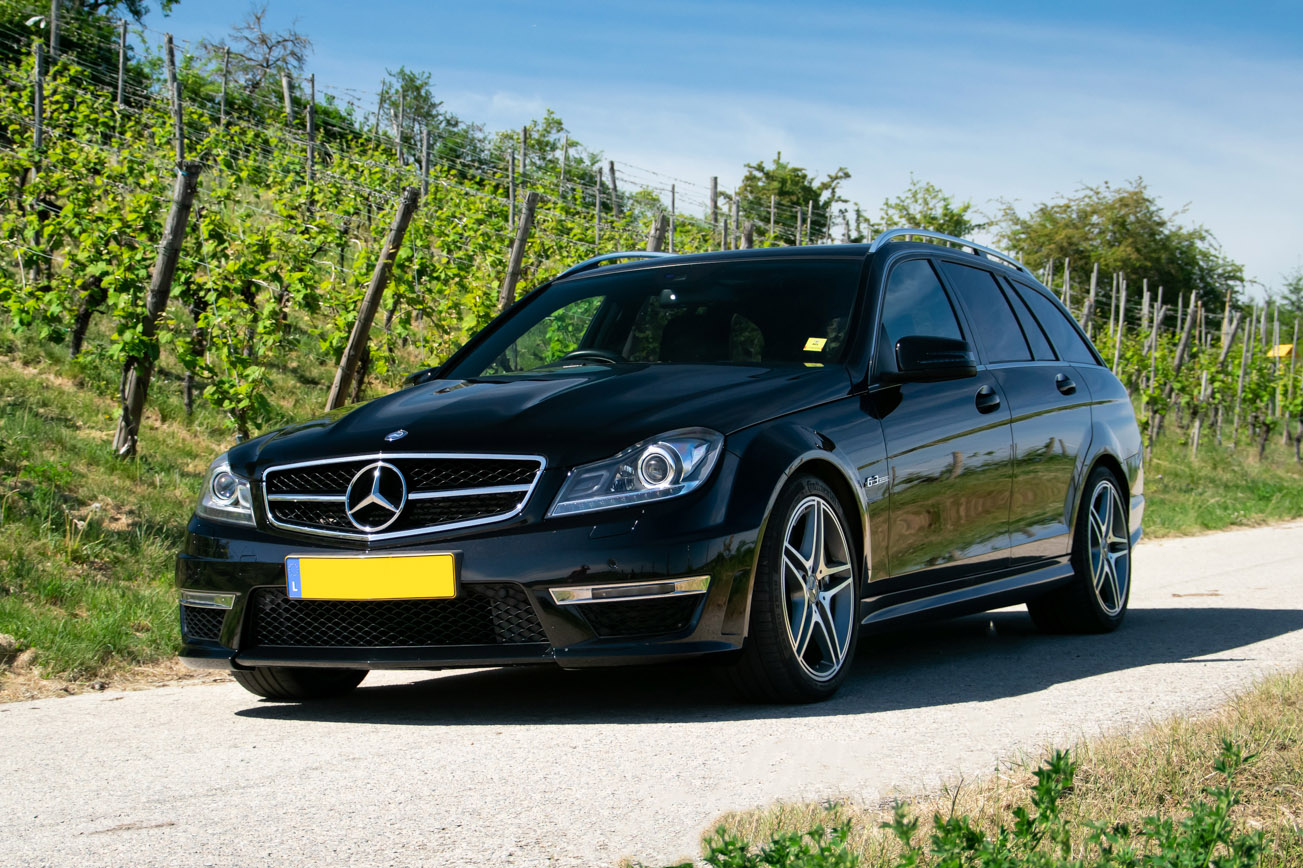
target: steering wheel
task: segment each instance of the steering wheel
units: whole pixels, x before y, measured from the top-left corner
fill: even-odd
[[[570,361],[594,361],[612,365],[621,364],[626,361],[620,354],[610,351],[597,348],[580,348],[570,352],[558,359],[558,363]]]

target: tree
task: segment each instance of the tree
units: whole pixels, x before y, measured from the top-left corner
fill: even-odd
[[[478,125],[466,123],[454,114],[442,109],[443,103],[435,97],[430,73],[413,71],[401,65],[397,70],[386,70],[386,77],[382,81],[378,103],[379,129],[393,133],[398,123],[401,105],[403,141],[410,147],[419,147],[422,130],[430,133],[431,160],[435,163],[445,163],[460,166],[469,172],[483,167],[483,130]]]
[[[211,59],[220,63],[223,56],[223,49],[229,47],[231,51],[231,75],[250,96],[258,91],[270,75],[281,70],[297,74],[301,72],[312,49],[311,40],[296,29],[297,20],[284,31],[267,31],[265,24],[267,9],[266,3],[251,8],[242,22],[233,28],[226,41],[219,43],[200,43]]]
[[[931,182],[921,182],[911,174],[910,181],[905,191],[894,199],[884,200],[882,208],[881,228],[917,228],[935,231],[961,238],[967,238],[974,232],[985,228],[986,224],[976,222],[969,216],[973,206],[967,201],[956,204],[952,198]]]
[[[1024,262],[1034,270],[1044,267],[1050,257],[1060,262],[1067,258],[1084,270],[1098,263],[1103,273],[1121,272],[1134,283],[1147,278],[1152,291],[1161,286],[1168,300],[1195,291],[1207,309],[1219,311],[1228,293],[1243,281],[1243,267],[1225,257],[1212,233],[1202,226],[1184,227],[1175,221],[1181,212],[1166,213],[1139,177],[1125,186],[1083,187],[1076,195],[1036,206],[1026,215],[1020,215],[1011,203],[1004,203],[998,222],[1000,240],[1009,248],[1017,251]]]
[[[1280,307],[1280,315],[1282,323],[1282,341],[1292,340],[1292,329],[1295,322],[1303,319],[1303,266],[1285,276],[1281,289],[1276,299]],[[1289,331],[1284,330],[1288,327]]]
[[[763,226],[768,226],[770,214],[771,196],[777,212],[777,221],[780,226],[794,226],[798,208],[804,217],[808,209],[810,216],[809,236],[813,241],[830,236],[830,221],[835,205],[847,201],[839,196],[839,185],[852,176],[843,166],[819,182],[807,170],[784,161],[779,150],[771,166],[766,166],[764,161],[744,165],[747,171],[735,193],[742,218]]]
[[[118,59],[117,45],[119,21],[125,14],[139,21],[149,10],[140,0],[129,2],[81,2],[77,0],[61,0],[60,13],[59,54],[75,56],[84,67],[116,71]],[[0,0],[0,27],[8,36],[0,44],[0,62],[7,66],[21,62],[21,57],[30,56],[32,40],[49,43],[49,4],[26,2],[22,0]],[[141,82],[142,71],[134,64],[135,48],[129,43],[128,75],[134,84]],[[176,0],[161,3],[164,14],[175,5]],[[34,9],[42,9],[42,14],[33,14]]]
[[[62,0],[63,8],[90,15],[106,17],[121,18],[123,11],[138,23],[142,23],[150,8],[141,0]],[[160,0],[159,7],[163,14],[167,15],[179,0]]]

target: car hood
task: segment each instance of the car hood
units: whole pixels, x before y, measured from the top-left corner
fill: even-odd
[[[609,456],[643,439],[678,428],[707,427],[725,434],[848,394],[851,377],[841,366],[775,368],[715,365],[620,365],[566,370],[538,375],[431,381],[258,438],[231,451],[232,468],[247,475],[260,466],[338,456],[387,452],[463,452],[544,455],[553,466],[577,464]],[[402,438],[386,443],[386,435],[406,430]]]

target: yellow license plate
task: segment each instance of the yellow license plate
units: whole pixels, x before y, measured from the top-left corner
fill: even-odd
[[[451,598],[456,596],[456,567],[454,554],[449,553],[415,555],[297,556],[290,556],[285,559],[288,596],[294,599],[333,600],[383,600]]]

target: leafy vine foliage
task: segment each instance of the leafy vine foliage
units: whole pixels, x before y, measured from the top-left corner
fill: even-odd
[[[268,367],[303,349],[337,360],[347,339],[402,187],[421,185],[419,144],[409,132],[400,145],[371,131],[328,99],[316,105],[315,172],[308,178],[305,100],[299,94],[293,127],[277,102],[229,88],[225,124],[219,108],[221,70],[194,56],[178,58],[188,157],[205,165],[166,312],[152,341],[143,334],[144,304],[175,172],[172,126],[159,56],[132,58],[123,105],[116,102],[117,70],[105,67],[114,32],[91,15],[64,23],[80,37],[67,45],[95,44],[95,64],[68,50],[42,70],[42,148],[35,148],[35,36],[0,28],[12,62],[1,69],[6,85],[0,96],[0,180],[6,205],[0,215],[0,305],[11,327],[120,361],[133,357],[156,358],[167,345],[205,400],[224,412],[241,438],[279,418],[268,380]],[[390,378],[399,364],[435,363],[494,317],[512,236],[506,166],[462,166],[453,158],[431,163],[426,196],[406,233],[383,304],[383,333],[372,336],[368,368],[372,377]],[[594,252],[595,169],[601,156],[568,142],[567,182],[560,184],[559,119],[550,114],[531,143],[531,174],[517,184],[544,188],[545,198],[526,250],[522,289]],[[662,205],[652,196],[621,192],[617,217],[607,182],[601,249],[640,249]],[[676,250],[706,249],[711,231],[679,222]],[[113,324],[99,345],[88,343],[87,325],[97,314]]]
[[[643,248],[652,225],[667,209],[662,193],[623,180],[617,194],[601,171],[604,160],[567,136],[553,112],[526,127],[524,152],[516,132],[486,136],[443,112],[429,94],[429,79],[400,69],[393,77],[401,105],[386,91],[383,106],[395,123],[373,123],[327,93],[312,104],[316,139],[308,141],[306,94],[300,86],[287,115],[274,75],[254,90],[223,80],[219,53],[207,44],[177,58],[187,155],[204,166],[167,309],[155,337],[145,334],[145,300],[175,177],[173,129],[161,55],[128,51],[119,103],[117,27],[92,10],[65,6],[63,51],[37,72],[34,48],[43,33],[21,24],[36,8],[14,0],[0,0],[0,196],[0,308],[9,327],[107,359],[156,358],[165,347],[182,369],[186,389],[220,410],[241,438],[282,420],[268,372],[292,357],[332,365],[344,349],[402,187],[427,187],[403,241],[365,359],[366,375],[388,385],[412,367],[444,359],[495,315],[524,190],[544,195],[526,249],[520,287],[528,287],[599,251]],[[1222,353],[1221,304],[1234,290],[1239,268],[1211,250],[1206,232],[1176,228],[1137,182],[1119,190],[1103,187],[1021,217],[1009,209],[1000,218],[1001,233],[1035,269],[1071,258],[1076,273],[1072,311],[1085,320],[1082,267],[1092,261],[1130,273],[1133,286],[1149,267],[1154,281],[1196,290],[1209,309],[1177,365],[1181,325],[1170,310],[1156,328],[1154,311],[1140,315],[1134,290],[1126,313],[1112,318],[1106,286],[1102,287],[1087,323],[1103,357],[1132,389],[1151,435],[1182,420],[1230,421],[1234,441],[1242,418],[1259,449],[1283,424],[1299,449],[1302,392],[1293,360],[1267,357],[1268,347],[1290,342],[1294,313],[1280,323],[1244,309],[1235,351]],[[831,239],[844,168],[820,181],[777,156],[771,165],[752,163],[736,192],[740,216],[754,225],[756,246],[791,243],[793,222],[769,232],[772,213],[808,211],[815,240]],[[884,203],[883,219],[966,233],[980,228],[969,209],[926,182],[913,181],[904,195]],[[690,252],[738,243],[716,224],[680,212],[672,233],[673,251]],[[842,209],[844,239],[865,240],[875,228],[856,207],[854,225]],[[1114,225],[1150,227],[1139,235],[1098,230]],[[43,97],[40,118],[34,113],[38,79]]]

